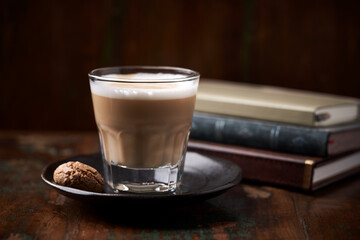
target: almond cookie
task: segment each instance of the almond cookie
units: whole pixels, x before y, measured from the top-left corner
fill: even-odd
[[[54,172],[53,177],[54,180],[57,184],[82,190],[94,192],[103,192],[104,184],[104,180],[97,170],[85,164],[78,162],[73,162],[71,161],[58,166]]]

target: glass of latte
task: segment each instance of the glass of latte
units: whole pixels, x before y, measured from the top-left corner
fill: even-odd
[[[182,68],[168,67],[126,66],[95,69],[89,73],[91,91],[96,123],[98,128],[104,167],[104,177],[107,184],[108,191],[113,192],[127,191],[144,193],[149,192],[162,192],[175,191],[181,182],[187,146],[193,114],[197,89],[200,75],[194,71]]]

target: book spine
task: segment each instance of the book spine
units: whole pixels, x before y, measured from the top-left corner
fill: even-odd
[[[195,113],[194,116],[190,136],[191,139],[234,145],[284,152],[313,156],[319,156],[323,157],[327,155],[327,151],[329,134],[328,132],[310,128],[280,124],[269,122],[238,118],[233,118],[224,116],[208,114]]]
[[[250,155],[234,153],[230,151],[223,150],[219,146],[216,150],[211,147],[207,147],[203,144],[200,144],[189,142],[188,150],[202,154],[221,158],[229,160],[238,165],[242,170],[244,179],[252,181],[265,183],[288,187],[296,188],[308,191],[312,191],[312,168],[308,169],[306,165],[298,162],[284,161],[280,161],[276,159],[269,158],[262,156]]]

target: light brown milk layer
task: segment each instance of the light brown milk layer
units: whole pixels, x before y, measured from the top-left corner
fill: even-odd
[[[101,137],[105,156],[108,162],[133,168],[150,168],[176,164],[180,159],[187,140],[191,125],[195,101],[195,95],[190,97],[174,99],[159,99],[161,100],[111,98],[102,96],[92,93],[95,116],[97,124]]]

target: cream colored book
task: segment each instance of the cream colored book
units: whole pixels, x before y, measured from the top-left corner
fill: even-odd
[[[310,126],[329,126],[349,122],[359,119],[360,99],[298,90],[267,86],[238,83],[207,79],[201,79],[199,86],[195,107],[195,111],[258,119],[294,124]]]

